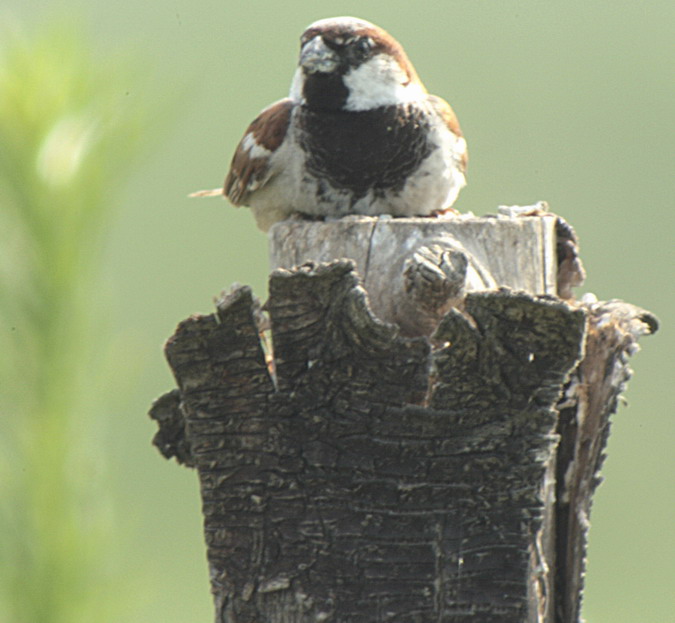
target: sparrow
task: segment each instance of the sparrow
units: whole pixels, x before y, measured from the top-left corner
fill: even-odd
[[[439,214],[451,207],[466,182],[467,145],[454,112],[446,101],[428,93],[401,45],[386,31],[367,21],[351,17],[335,17],[314,22],[302,33],[298,65],[293,77],[289,96],[268,106],[251,123],[237,147],[222,191],[202,191],[194,195],[224,194],[235,206],[250,206],[259,227],[266,232],[272,224],[296,215],[312,218],[340,217],[351,214],[367,215],[420,216]]]

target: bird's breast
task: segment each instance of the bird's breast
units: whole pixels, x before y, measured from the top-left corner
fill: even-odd
[[[336,189],[349,191],[356,200],[372,190],[377,195],[400,192],[409,177],[429,155],[434,147],[429,140],[429,122],[422,110],[415,106],[407,105],[387,106],[365,111],[315,111],[303,106],[297,117],[298,141],[304,153],[307,171],[320,180],[327,182]]]

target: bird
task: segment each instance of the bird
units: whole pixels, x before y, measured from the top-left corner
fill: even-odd
[[[387,214],[396,217],[440,215],[448,211],[466,183],[467,145],[455,113],[445,100],[427,91],[400,43],[382,28],[359,18],[345,16],[318,20],[307,27],[301,37],[298,65],[293,76],[289,96],[266,107],[249,125],[235,151],[222,190],[197,192],[196,196],[222,194],[235,206],[250,206],[259,229],[266,231],[276,222],[296,216],[312,219],[339,218],[351,214],[375,216]]]

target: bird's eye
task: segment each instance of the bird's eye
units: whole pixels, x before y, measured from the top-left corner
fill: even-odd
[[[373,40],[369,37],[362,37],[357,40],[355,44],[357,48],[360,52],[364,54],[370,51],[373,46]]]

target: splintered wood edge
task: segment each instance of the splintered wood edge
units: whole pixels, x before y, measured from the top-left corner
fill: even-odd
[[[557,542],[556,570],[557,576],[556,610],[565,621],[576,621],[579,617],[585,570],[590,514],[594,491],[601,481],[600,472],[608,442],[611,416],[616,412],[620,396],[625,389],[632,372],[629,366],[629,357],[639,351],[638,338],[656,333],[660,321],[650,312],[619,300],[597,302],[590,296],[580,305],[587,312],[589,319],[584,358],[574,372],[559,407],[560,415],[561,437],[558,453],[556,504]]]

